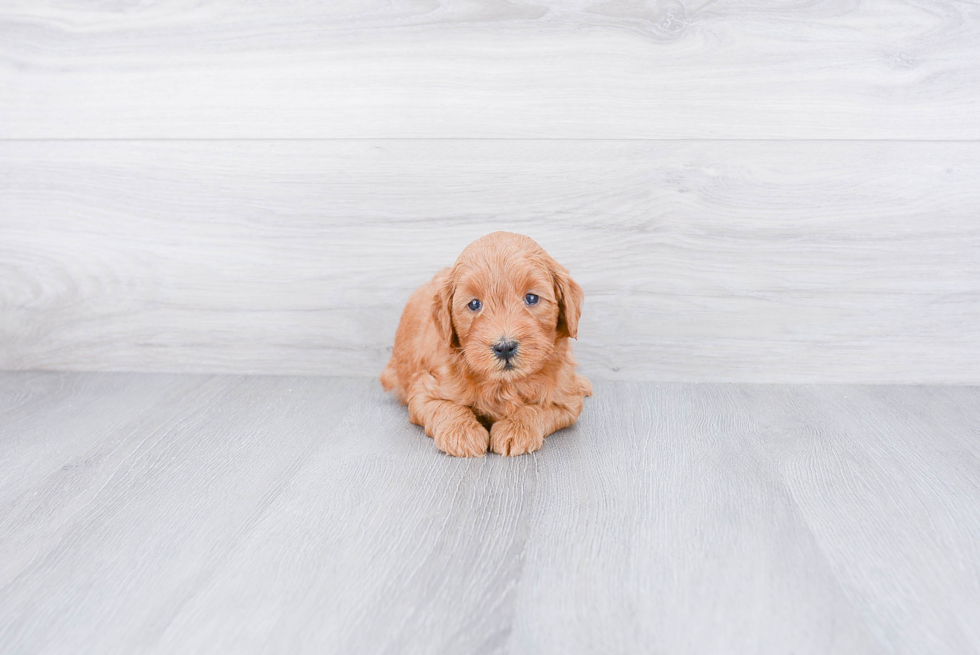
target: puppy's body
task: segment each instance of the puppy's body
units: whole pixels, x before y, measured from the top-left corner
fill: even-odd
[[[591,384],[576,373],[568,338],[576,336],[583,291],[569,276],[567,272],[530,238],[500,231],[483,237],[466,248],[453,267],[439,272],[432,280],[415,291],[407,303],[397,331],[391,360],[381,376],[382,385],[409,407],[410,421],[424,427],[440,449],[455,456],[481,456],[489,449],[501,454],[515,455],[538,450],[549,433],[572,424],[581,412],[583,396],[591,395]]]

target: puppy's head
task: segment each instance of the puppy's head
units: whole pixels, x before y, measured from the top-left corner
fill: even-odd
[[[539,371],[553,355],[558,344],[568,337],[576,338],[583,294],[581,287],[569,277],[569,273],[529,237],[506,232],[495,232],[479,239],[468,246],[459,257],[434,300],[433,317],[447,343],[460,351],[469,369],[482,378],[491,381],[515,380]]]

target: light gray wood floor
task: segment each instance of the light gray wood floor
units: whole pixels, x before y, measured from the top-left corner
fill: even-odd
[[[6,372],[0,376],[0,653],[264,652],[317,653],[971,653],[980,648],[980,387],[734,385],[600,382],[577,426],[549,438],[543,450],[529,457],[458,460],[443,456],[372,379]]]

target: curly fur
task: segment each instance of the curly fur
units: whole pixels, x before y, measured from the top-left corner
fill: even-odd
[[[501,455],[516,455],[539,450],[548,434],[573,424],[582,410],[583,397],[591,395],[591,384],[577,374],[568,338],[576,338],[583,297],[582,288],[570,278],[569,273],[528,236],[496,231],[475,241],[464,250],[452,267],[440,271],[432,280],[415,291],[407,303],[398,328],[391,360],[380,377],[383,387],[408,406],[410,421],[423,427],[442,451],[455,456],[483,456],[489,449]],[[518,341],[517,353],[508,366],[493,353],[492,346],[503,338]],[[528,292],[541,299],[533,306],[524,301]],[[475,298],[483,305],[477,312],[467,306]]]

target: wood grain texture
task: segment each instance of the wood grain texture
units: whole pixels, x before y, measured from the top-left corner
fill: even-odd
[[[0,440],[18,442],[11,459],[4,459],[4,476],[18,471],[21,461],[32,457],[42,463],[0,496],[0,559],[3,563],[0,597],[4,598],[0,632],[0,652],[129,652],[157,639],[176,613],[198,593],[264,513],[306,460],[304,454],[323,445],[355,398],[355,388],[344,380],[312,379],[297,387],[290,378],[218,379],[150,377],[145,376],[66,378],[29,374],[17,380],[4,379],[5,395],[22,380],[33,399],[14,412],[19,424],[4,423]],[[92,395],[100,405],[86,410],[86,423],[59,416]],[[156,396],[156,403],[136,413],[131,408],[134,395]],[[79,391],[67,394],[59,389],[66,383]],[[117,624],[119,611],[127,615]]]
[[[688,138],[979,139],[980,131],[980,9],[974,1],[944,0],[797,3],[606,0],[473,3],[363,0],[323,3],[294,0],[273,3],[179,2],[72,2],[14,0],[0,6],[0,138]]]
[[[549,438],[542,452],[515,459],[458,460],[443,456],[373,381],[351,379],[44,373],[0,373],[0,651],[7,653],[266,653],[714,653],[966,653],[980,649],[980,388],[599,383],[578,424]]]
[[[565,264],[587,292],[577,354],[590,377],[636,380],[980,383],[980,143],[803,142],[399,141],[338,142],[0,142],[0,368],[377,375],[386,362],[401,309],[409,294],[476,237],[498,228],[528,233]]]
[[[851,387],[844,393],[835,388],[813,387],[802,393],[792,387],[745,387],[744,416],[758,427],[751,435],[758,446],[775,455],[774,461],[847,598],[875,628],[876,636],[893,653],[916,643],[918,652],[976,652],[980,646],[980,577],[974,567],[980,559],[980,449],[980,399],[970,390],[966,404],[957,392],[925,387]],[[936,549],[949,549],[940,562]],[[939,606],[931,599],[938,594],[945,598]]]

